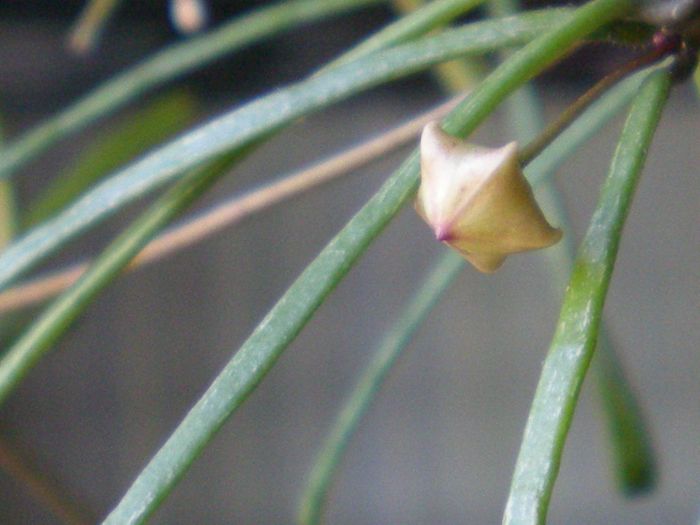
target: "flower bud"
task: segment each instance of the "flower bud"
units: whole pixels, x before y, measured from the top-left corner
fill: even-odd
[[[490,273],[499,268],[509,254],[547,247],[559,241],[562,235],[561,231],[549,225],[537,203],[520,166],[517,143],[513,142],[501,148],[492,149],[469,144],[444,132],[436,121],[424,127],[421,142],[421,182],[415,205],[417,212],[433,230],[437,239],[456,250],[480,271]]]

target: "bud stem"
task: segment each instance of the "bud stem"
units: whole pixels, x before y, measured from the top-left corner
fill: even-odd
[[[577,99],[554,121],[545,128],[542,133],[521,149],[519,159],[522,166],[526,165],[536,157],[557,137],[586,109],[604,93],[630,74],[662,59],[671,53],[675,53],[680,46],[670,45],[672,40],[670,36],[664,39],[655,35],[653,46],[650,51],[627,62],[604,77]]]

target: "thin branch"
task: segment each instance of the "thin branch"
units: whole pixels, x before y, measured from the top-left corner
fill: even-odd
[[[560,115],[551,123],[533,140],[521,149],[519,157],[524,165],[536,157],[594,102],[599,99],[601,95],[627,76],[648,66],[662,59],[674,50],[670,48],[655,47],[648,52],[627,62],[604,77],[578,98]]]
[[[235,197],[164,233],[149,243],[126,269],[131,270],[160,260],[171,254],[188,247],[212,235],[226,227],[236,224],[249,216],[319,185],[331,181],[373,161],[391,151],[408,143],[416,137],[426,123],[444,116],[463,97],[459,96],[371,140],[328,159],[312,167],[290,175],[270,185],[243,195]],[[89,262],[83,262],[16,286],[0,293],[0,314],[26,307],[42,302],[58,294],[76,282],[88,267]]]

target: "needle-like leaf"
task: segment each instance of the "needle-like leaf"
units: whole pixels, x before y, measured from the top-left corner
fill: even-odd
[[[623,227],[645,158],[670,88],[670,75],[665,69],[653,73],[643,86],[633,104],[626,122],[595,212],[578,252],[561,311],[559,322],[538,385],[518,458],[504,519],[505,525],[543,525],[559,467],[565,441],[572,419],[581,386],[596,345],[605,298],[614,266]]]

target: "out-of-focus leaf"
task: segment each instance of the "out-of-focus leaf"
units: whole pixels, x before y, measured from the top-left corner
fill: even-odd
[[[75,160],[69,167],[61,172],[55,180],[44,189],[39,197],[28,206],[28,211],[22,221],[22,228],[26,229],[45,220],[67,205],[90,186],[110,172],[172,136],[193,122],[197,109],[194,97],[183,91],[177,91],[161,97],[102,132]]]
[[[52,145],[141,96],[147,91],[204,66],[226,55],[309,22],[338,15],[368,5],[380,3],[386,0],[290,0],[263,7],[241,16],[208,33],[190,39],[186,42],[171,46],[102,84],[70,106],[8,143],[6,152],[0,158],[0,179],[8,176]]]

